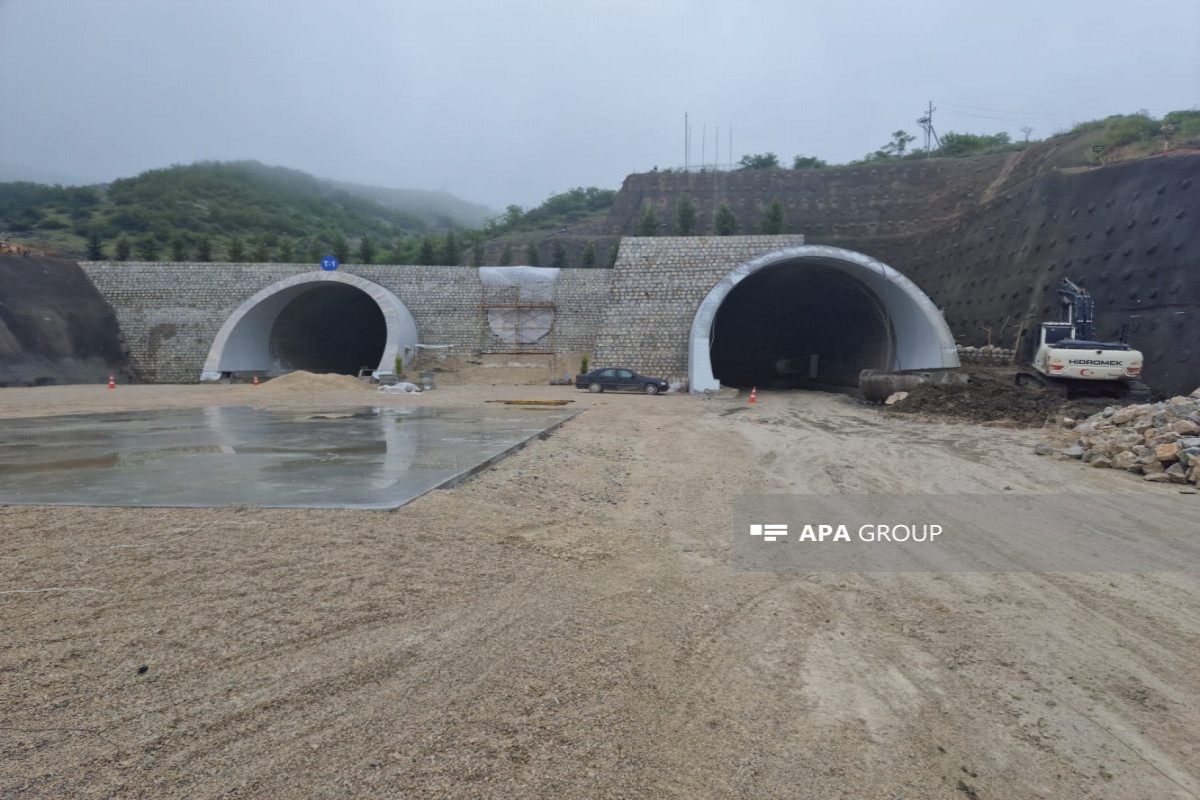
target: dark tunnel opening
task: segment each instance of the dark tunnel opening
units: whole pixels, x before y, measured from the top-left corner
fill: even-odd
[[[736,387],[827,388],[856,387],[861,369],[889,369],[893,360],[894,336],[883,304],[864,284],[841,271],[818,262],[801,260],[770,266],[742,280],[728,295],[715,315],[710,351],[714,376],[723,384]]]
[[[362,368],[378,369],[385,348],[387,333],[386,321],[377,303],[366,293],[355,287],[341,284],[322,284],[305,292],[287,305],[278,315],[271,330],[270,349],[273,358],[282,369],[355,375]]]

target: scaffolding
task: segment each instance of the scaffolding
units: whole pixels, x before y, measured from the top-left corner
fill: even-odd
[[[480,307],[482,315],[480,353],[525,354],[554,354],[554,285],[558,269],[527,267],[493,268],[480,268],[483,292]]]

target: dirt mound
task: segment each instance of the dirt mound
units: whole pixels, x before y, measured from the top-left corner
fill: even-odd
[[[132,374],[121,345],[121,337],[114,312],[77,264],[66,260],[28,256],[0,255],[0,387],[90,383],[104,383],[111,374],[122,384],[129,382]]]
[[[923,384],[910,391],[906,398],[887,408],[891,412],[917,414],[975,422],[1003,422],[1026,427],[1040,427],[1048,421],[1068,417],[1079,418],[1087,416],[1110,401],[1067,401],[1051,394],[1028,391],[1000,378],[973,375],[968,383],[943,385]]]
[[[303,392],[358,391],[371,390],[371,386],[352,376],[337,374],[321,374],[304,371],[295,371],[262,383],[258,390],[264,392],[296,393]]]

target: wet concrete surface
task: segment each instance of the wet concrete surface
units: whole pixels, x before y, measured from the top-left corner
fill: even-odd
[[[433,489],[455,484],[578,413],[559,409],[394,407],[327,410],[269,410],[240,407],[198,408],[0,420],[0,504],[189,507],[249,506],[253,507],[394,509]]]

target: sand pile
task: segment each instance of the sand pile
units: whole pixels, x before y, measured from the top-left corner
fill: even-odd
[[[300,370],[263,382],[256,390],[262,392],[295,393],[345,391],[365,391],[373,389],[370,385],[352,376],[337,374],[318,374]]]

